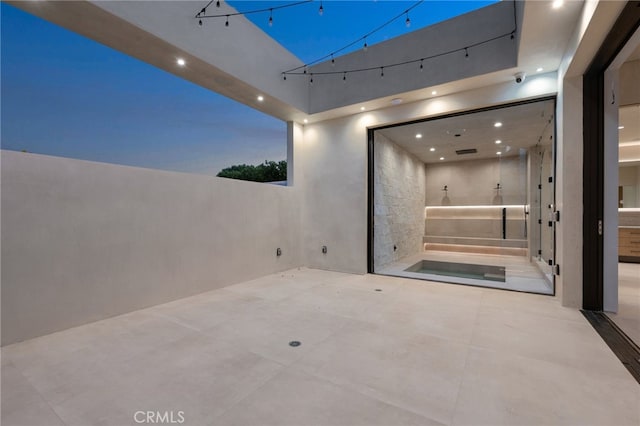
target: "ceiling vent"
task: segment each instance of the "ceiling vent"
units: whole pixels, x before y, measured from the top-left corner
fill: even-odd
[[[456,150],[456,154],[458,155],[473,154],[477,153],[477,149],[473,148],[469,149]]]

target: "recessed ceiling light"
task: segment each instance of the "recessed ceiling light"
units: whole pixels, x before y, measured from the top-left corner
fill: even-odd
[[[498,155],[501,155],[502,153],[503,152],[499,151],[495,153]]]
[[[418,133],[414,136],[418,139],[422,138],[422,134]]]
[[[433,95],[436,95],[437,93],[438,92],[434,90],[430,93]]]
[[[431,152],[434,152],[435,150],[434,146],[433,148],[432,146],[430,149]]]
[[[502,123],[500,122],[496,122],[495,124],[494,122],[494,127],[495,127],[497,128],[502,126]]]
[[[308,119],[305,118],[303,121],[305,124],[308,123]]]
[[[178,63],[176,64],[180,66],[184,66],[186,65],[186,61],[182,58],[177,58],[176,63]]]
[[[564,4],[564,0],[554,0],[552,3],[552,7],[553,9],[557,9],[563,6]]]
[[[497,140],[496,139],[495,144],[500,144],[503,142],[501,140]]]
[[[538,73],[544,71],[544,68],[540,67],[536,69],[536,73],[537,71]]]
[[[439,160],[441,160],[441,161],[445,159],[444,157],[440,157]]]
[[[262,95],[258,95],[257,98],[258,101],[260,102],[264,101],[264,97]]]
[[[624,126],[618,126],[618,129],[621,130],[625,128]]]
[[[364,111],[366,109],[363,105],[360,109],[362,111]]]
[[[403,102],[403,99],[401,98],[396,98],[392,99],[390,103],[393,105],[397,105]]]

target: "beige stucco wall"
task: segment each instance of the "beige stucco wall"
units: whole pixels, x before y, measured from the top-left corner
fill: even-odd
[[[233,283],[300,266],[299,232],[300,222],[298,197],[294,188],[107,164],[2,150],[2,341],[3,345],[225,286]],[[282,257],[276,257],[276,247],[282,248]]]

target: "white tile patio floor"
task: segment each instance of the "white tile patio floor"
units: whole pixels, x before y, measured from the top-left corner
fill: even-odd
[[[182,411],[187,425],[636,425],[640,424],[640,387],[578,311],[564,308],[553,297],[372,275],[361,276],[306,269],[277,274],[5,347],[2,351],[2,425],[135,425],[135,411]],[[301,346],[294,348],[287,343],[299,339]]]

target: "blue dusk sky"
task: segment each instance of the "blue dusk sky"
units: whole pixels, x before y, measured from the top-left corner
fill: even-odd
[[[1,148],[58,156],[152,168],[214,175],[222,168],[238,163],[257,164],[267,160],[286,159],[286,123],[208,90],[3,3],[1,7]],[[359,1],[323,1],[323,16],[318,15],[319,2],[273,11],[274,25],[268,26],[269,13],[246,16],[304,61],[309,62],[336,50],[358,38],[410,7],[417,2],[363,0]],[[494,1],[424,1],[410,12],[411,27],[406,28],[404,16],[367,40],[370,45],[487,5]],[[275,7],[287,2],[247,1],[231,1],[231,5],[241,11]],[[206,20],[205,25],[224,25],[224,21]]]

